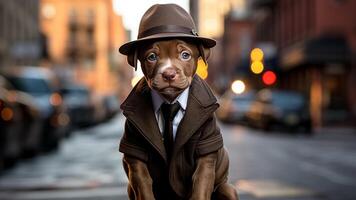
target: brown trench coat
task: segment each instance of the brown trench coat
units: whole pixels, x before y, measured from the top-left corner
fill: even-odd
[[[215,188],[221,184],[227,181],[228,165],[228,159],[226,153],[223,148],[223,140],[219,129],[216,125],[216,120],[213,112],[218,108],[217,100],[206,83],[196,75],[191,83],[186,113],[178,127],[171,162],[167,163],[166,153],[157,122],[154,115],[150,90],[144,78],[138,83],[121,106],[123,113],[127,119],[125,125],[125,131],[120,143],[119,151],[126,155],[135,157],[145,162],[147,166],[153,181],[153,191],[156,199],[188,199],[191,193],[192,183],[192,177],[195,170],[197,157],[218,151],[219,154],[217,163]],[[127,174],[127,167],[124,161],[124,167]]]

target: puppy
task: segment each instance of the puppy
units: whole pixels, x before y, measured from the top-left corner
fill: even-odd
[[[162,39],[143,43],[128,55],[128,61],[132,64],[138,59],[145,77],[138,83],[122,106],[124,114],[127,118],[124,135],[120,144],[120,151],[124,153],[123,164],[129,180],[128,190],[129,198],[138,200],[151,199],[177,199],[208,200],[212,199],[231,200],[238,199],[235,188],[227,183],[229,161],[227,153],[223,147],[223,143],[220,131],[216,124],[214,113],[218,106],[215,98],[206,83],[195,74],[199,57],[206,62],[211,50],[194,41],[187,39]],[[182,97],[184,92],[188,92],[185,109],[181,109],[183,116],[177,127],[174,144],[172,157],[168,160],[162,140],[159,121],[155,115],[154,102],[152,96],[156,94],[165,101],[171,103]]]
[[[196,45],[190,44],[181,40],[172,40],[168,41],[160,41],[144,46],[140,49],[138,58],[142,65],[142,69],[149,87],[159,93],[162,97],[171,102],[188,87],[190,86],[197,67],[197,61],[199,56],[199,52]],[[207,51],[207,57],[210,51]]]

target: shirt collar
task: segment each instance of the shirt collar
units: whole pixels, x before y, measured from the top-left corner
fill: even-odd
[[[159,95],[157,91],[153,90],[151,90],[151,94],[154,108],[155,113],[157,113],[159,110],[162,104],[167,101]],[[183,110],[185,111],[186,110],[189,93],[189,87],[187,87],[173,102],[173,103],[178,102]]]

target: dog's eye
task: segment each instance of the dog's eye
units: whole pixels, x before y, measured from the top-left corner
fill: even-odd
[[[180,55],[181,59],[185,61],[189,60],[191,58],[191,54],[187,51],[182,51]]]
[[[146,59],[149,61],[153,62],[157,60],[157,55],[154,53],[150,53],[147,57]]]

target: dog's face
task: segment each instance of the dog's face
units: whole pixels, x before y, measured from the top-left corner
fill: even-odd
[[[138,58],[141,63],[141,67],[150,88],[155,90],[163,97],[169,101],[173,101],[179,94],[191,84],[193,76],[195,73],[199,56],[199,51],[197,46],[178,39],[171,40],[167,40],[157,41],[147,44],[141,46],[138,52]]]

